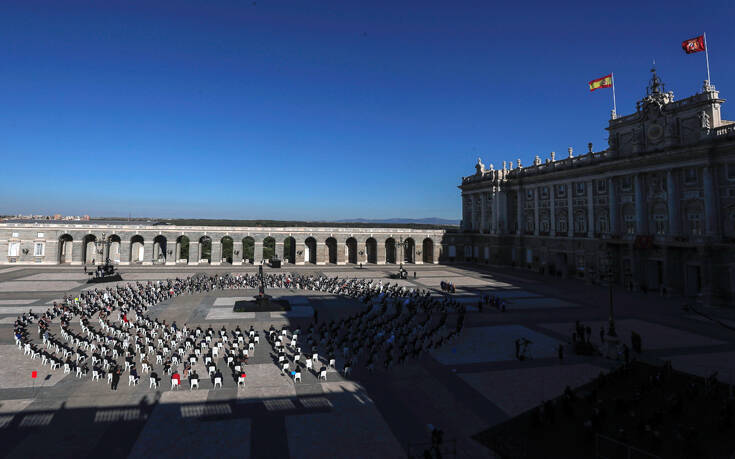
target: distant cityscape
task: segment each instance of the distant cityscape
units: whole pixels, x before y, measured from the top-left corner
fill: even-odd
[[[60,214],[48,215],[41,215],[37,214],[33,215],[29,214],[28,215],[16,214],[18,215],[4,216],[0,216],[0,221],[7,220],[45,220],[68,221],[90,221],[90,215],[74,216],[65,216]]]

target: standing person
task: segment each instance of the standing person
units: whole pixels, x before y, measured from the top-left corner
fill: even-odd
[[[111,387],[112,390],[117,390],[117,388],[120,378],[120,372],[119,368],[116,368],[113,373]]]

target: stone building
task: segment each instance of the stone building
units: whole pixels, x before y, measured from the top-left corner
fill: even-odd
[[[442,241],[445,231],[434,229],[287,227],[282,228],[149,225],[114,223],[0,222],[0,254],[7,254],[0,259],[0,264],[59,264],[78,265],[103,262],[108,256],[114,263],[122,265],[139,264],[145,265],[160,264],[230,264],[257,263],[263,259],[264,247],[288,264],[379,264],[406,263],[437,263],[443,255]]]
[[[721,119],[722,99],[715,87],[705,81],[702,92],[675,102],[673,92],[666,92],[654,69],[645,97],[638,101],[634,114],[619,117],[613,112],[608,127],[608,149],[594,153],[590,143],[585,154],[576,155],[570,147],[565,158],[558,158],[554,152],[544,161],[538,155],[531,166],[503,162],[502,168],[485,167],[478,158],[475,174],[462,178],[462,231],[456,236],[449,235],[448,260],[511,265],[539,271],[552,276],[576,276],[591,282],[613,280],[630,288],[701,299],[711,303],[735,304],[735,122]]]

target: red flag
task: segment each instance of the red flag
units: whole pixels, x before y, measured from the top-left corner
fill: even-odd
[[[31,377],[34,379],[37,378],[37,371],[32,371],[31,373]]]
[[[704,51],[705,47],[704,36],[702,35],[682,42],[682,47],[684,51],[688,54]]]

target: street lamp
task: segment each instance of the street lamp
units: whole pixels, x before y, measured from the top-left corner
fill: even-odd
[[[614,320],[613,292],[613,286],[615,275],[612,252],[608,251],[607,254],[607,264],[606,277],[608,282],[609,292],[609,312],[608,335],[610,337],[617,337]]]
[[[102,247],[98,249],[97,248],[97,253],[104,256],[105,253],[109,254],[110,237],[107,237],[106,233],[104,231],[101,235],[101,237],[100,241],[95,241],[95,247],[96,245],[101,243]],[[107,258],[109,257],[104,257]],[[106,263],[106,258],[105,261]]]
[[[396,242],[396,246],[401,248],[400,266],[402,269],[402,264],[404,260],[405,250],[409,248],[410,247],[410,243],[407,239],[405,242],[401,236],[400,238],[400,242]]]

